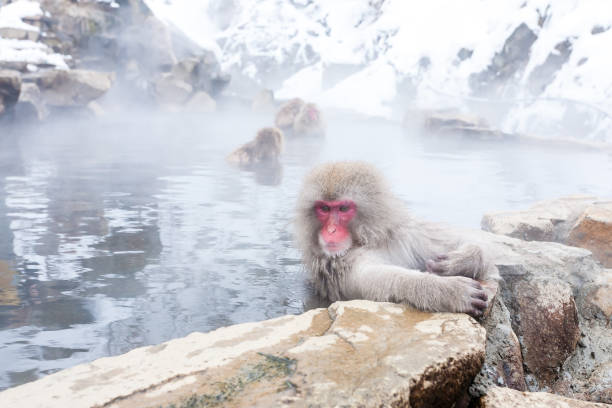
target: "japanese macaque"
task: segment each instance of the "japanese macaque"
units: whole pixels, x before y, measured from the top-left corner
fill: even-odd
[[[283,104],[279,109],[276,115],[275,120],[275,126],[285,131],[292,130],[293,128],[295,119],[305,103],[302,99],[298,98],[294,98]]]
[[[299,196],[296,221],[296,234],[306,268],[310,271],[316,292],[332,301],[356,299],[405,303],[420,310],[438,312],[462,312],[481,317],[487,306],[487,295],[478,280],[498,280],[497,268],[485,260],[482,251],[476,246],[463,244],[452,238],[444,227],[415,220],[408,213],[403,202],[392,194],[381,174],[371,165],[363,162],[338,162],[321,165],[313,170],[306,178]]]
[[[314,103],[308,103],[303,105],[296,117],[293,124],[293,134],[297,136],[309,135],[312,136],[322,136],[325,134],[324,123],[321,116],[321,113]]]
[[[283,143],[284,137],[281,130],[273,127],[267,127],[258,131],[256,137],[251,141],[238,148],[227,157],[228,162],[244,167],[252,167],[261,164],[266,164],[277,163],[283,148]]]

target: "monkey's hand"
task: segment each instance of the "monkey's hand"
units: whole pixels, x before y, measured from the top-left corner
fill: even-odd
[[[446,311],[467,313],[474,317],[482,316],[487,307],[487,302],[488,298],[486,293],[480,283],[470,278],[458,276],[450,276],[452,277],[443,278],[441,284],[441,289],[444,293],[440,299],[442,308]]]
[[[432,259],[427,260],[425,264],[427,271],[433,273],[444,276],[463,276],[475,279],[483,279],[486,275],[487,266],[484,261],[482,252],[479,247],[472,245],[465,245],[446,254],[436,256]]]
[[[487,306],[487,296],[480,283],[470,278],[457,276],[444,277],[392,265],[378,264],[358,264],[347,277],[343,289],[344,296],[348,299],[361,299],[407,303],[420,310],[438,312],[458,312],[467,313],[475,317],[481,316]]]

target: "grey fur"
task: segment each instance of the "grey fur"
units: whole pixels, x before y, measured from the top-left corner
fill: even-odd
[[[405,303],[422,310],[435,311],[466,312],[475,315],[480,315],[486,306],[486,295],[477,280],[498,279],[498,272],[494,265],[488,263],[479,247],[463,244],[443,227],[415,220],[409,214],[404,203],[392,194],[381,174],[372,165],[362,162],[338,162],[319,165],[306,177],[298,199],[296,222],[296,235],[306,268],[310,271],[314,287],[320,295],[331,300],[365,299],[379,301],[391,301]],[[334,256],[327,256],[317,241],[321,225],[315,215],[314,204],[317,200],[341,200],[350,199],[356,203],[357,213],[349,226],[354,245],[345,253]]]

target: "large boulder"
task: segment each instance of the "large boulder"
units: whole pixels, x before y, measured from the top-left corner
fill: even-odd
[[[564,243],[572,226],[583,211],[597,199],[593,196],[576,195],[565,197],[550,201],[539,202],[527,209],[520,211],[498,212],[488,213],[483,216],[481,224],[483,230],[529,241],[547,241]]]
[[[590,251],[583,249],[550,242],[526,241],[480,231],[463,231],[464,239],[483,247],[500,272],[503,279],[498,296],[507,308],[511,319],[499,315],[503,309],[494,307],[484,324],[488,331],[488,350],[500,350],[504,358],[500,358],[498,353],[488,353],[483,368],[471,390],[473,396],[483,395],[492,384],[503,385],[518,389],[522,388],[521,374],[517,367],[519,359],[517,353],[512,351],[515,338],[519,339],[527,388],[531,391],[551,391],[567,396],[574,396],[587,399],[606,398],[605,389],[612,387],[612,381],[599,385],[601,392],[593,394],[592,374],[612,361],[612,338],[609,327],[610,321],[603,310],[607,310],[607,296],[611,292],[604,278],[608,273],[593,257]],[[511,330],[505,328],[510,323]]]
[[[570,286],[561,280],[553,278],[539,278],[528,281],[519,281],[514,288],[514,301],[516,313],[513,317],[518,336],[523,340],[523,354],[525,366],[534,377],[538,384],[548,386],[554,383],[565,360],[574,353],[580,336],[580,331],[576,307]]]
[[[18,101],[21,90],[22,81],[19,72],[11,70],[0,70],[0,115],[12,108]]]
[[[174,52],[170,29],[166,24],[153,16],[147,16],[141,24],[128,26],[122,33],[119,44],[119,52],[121,57],[127,60],[138,60],[140,70],[149,74],[154,74],[158,72],[168,72],[177,62],[177,58]]]
[[[612,201],[607,202],[598,202],[587,207],[575,223],[570,232],[566,242],[570,245],[588,249],[593,252],[594,256],[606,267],[612,267]]]
[[[154,82],[153,87],[154,97],[158,104],[169,107],[176,107],[184,104],[189,99],[193,92],[193,87],[188,83],[176,77],[170,73],[163,73]]]
[[[114,79],[114,74],[102,72],[85,70],[52,70],[28,75],[25,79],[36,84],[40,90],[44,101],[47,105],[57,107],[81,107],[98,98],[105,94],[112,86]]]
[[[476,405],[477,408],[600,408],[609,407],[608,405],[561,397],[556,395],[542,392],[535,392],[533,393],[516,391],[508,388],[494,387],[484,396],[480,399]]]
[[[231,78],[228,74],[222,72],[218,61],[214,53],[210,51],[201,51],[200,55],[187,58],[180,61],[172,67],[172,73],[176,78],[180,79],[194,87],[194,89],[203,91],[213,96],[218,94],[228,85]]]
[[[15,107],[16,117],[20,120],[43,120],[48,116],[49,111],[43,99],[40,91],[36,83],[26,82],[22,84],[21,91],[18,102]]]
[[[90,407],[110,404],[114,407],[137,407],[230,405],[234,407],[307,406],[374,406],[451,407],[463,393],[483,362],[485,350],[485,331],[476,321],[464,314],[432,314],[413,311],[395,304],[364,301],[336,302],[327,309],[315,309],[298,316],[286,316],[258,323],[248,323],[219,329],[209,333],[197,333],[156,346],[140,348],[120,356],[105,358],[56,373],[34,382],[0,392],[0,406],[57,407]]]
[[[612,201],[604,201],[592,196],[570,196],[555,200],[537,203],[528,209],[523,211],[501,212],[485,214],[481,223],[483,230],[531,241],[551,241],[584,248],[591,250],[596,258],[606,267],[612,267],[612,213]]]

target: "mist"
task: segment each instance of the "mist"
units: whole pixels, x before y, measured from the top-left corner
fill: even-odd
[[[312,293],[293,241],[292,218],[302,177],[316,164],[336,160],[366,160],[378,166],[416,217],[477,230],[484,212],[521,209],[537,201],[575,194],[612,197],[612,157],[609,108],[594,101],[526,94],[527,87],[513,76],[502,84],[486,83],[497,92],[487,96],[466,86],[471,73],[486,71],[517,26],[498,32],[495,44],[484,44],[481,55],[471,36],[460,36],[475,47],[471,69],[455,68],[460,64],[435,47],[440,38],[417,48],[431,48],[429,62],[414,50],[398,57],[399,44],[410,36],[406,26],[392,42],[373,41],[378,22],[392,32],[397,22],[382,2],[363,2],[355,13],[310,1],[284,2],[278,15],[249,1],[204,2],[190,13],[185,11],[191,2],[131,1],[83,3],[95,10],[84,21],[97,23],[95,33],[85,33],[49,2],[41,1],[42,13],[19,20],[47,33],[33,42],[67,63],[67,69],[30,56],[12,57],[18,45],[0,42],[0,67],[19,73],[20,91],[0,118],[0,361],[0,389],[16,386],[64,368],[201,331],[302,312],[326,303]],[[260,128],[273,125],[278,106],[296,96],[320,105],[326,125],[325,138],[298,138],[287,135],[278,167],[246,170],[229,165],[224,159],[237,147],[252,139]],[[366,26],[363,48],[343,48],[337,37],[324,41],[325,30],[354,32],[356,21]],[[265,90],[273,90],[276,99],[255,109],[253,101]],[[287,18],[267,32],[257,25],[279,15]],[[71,76],[79,70],[104,74],[94,80]],[[522,75],[526,66],[539,65],[526,58],[517,72]],[[197,26],[197,17],[205,15],[208,25]],[[270,43],[263,41],[278,32],[284,34]],[[3,1],[0,10],[15,3]],[[327,10],[325,24],[318,19]]]

